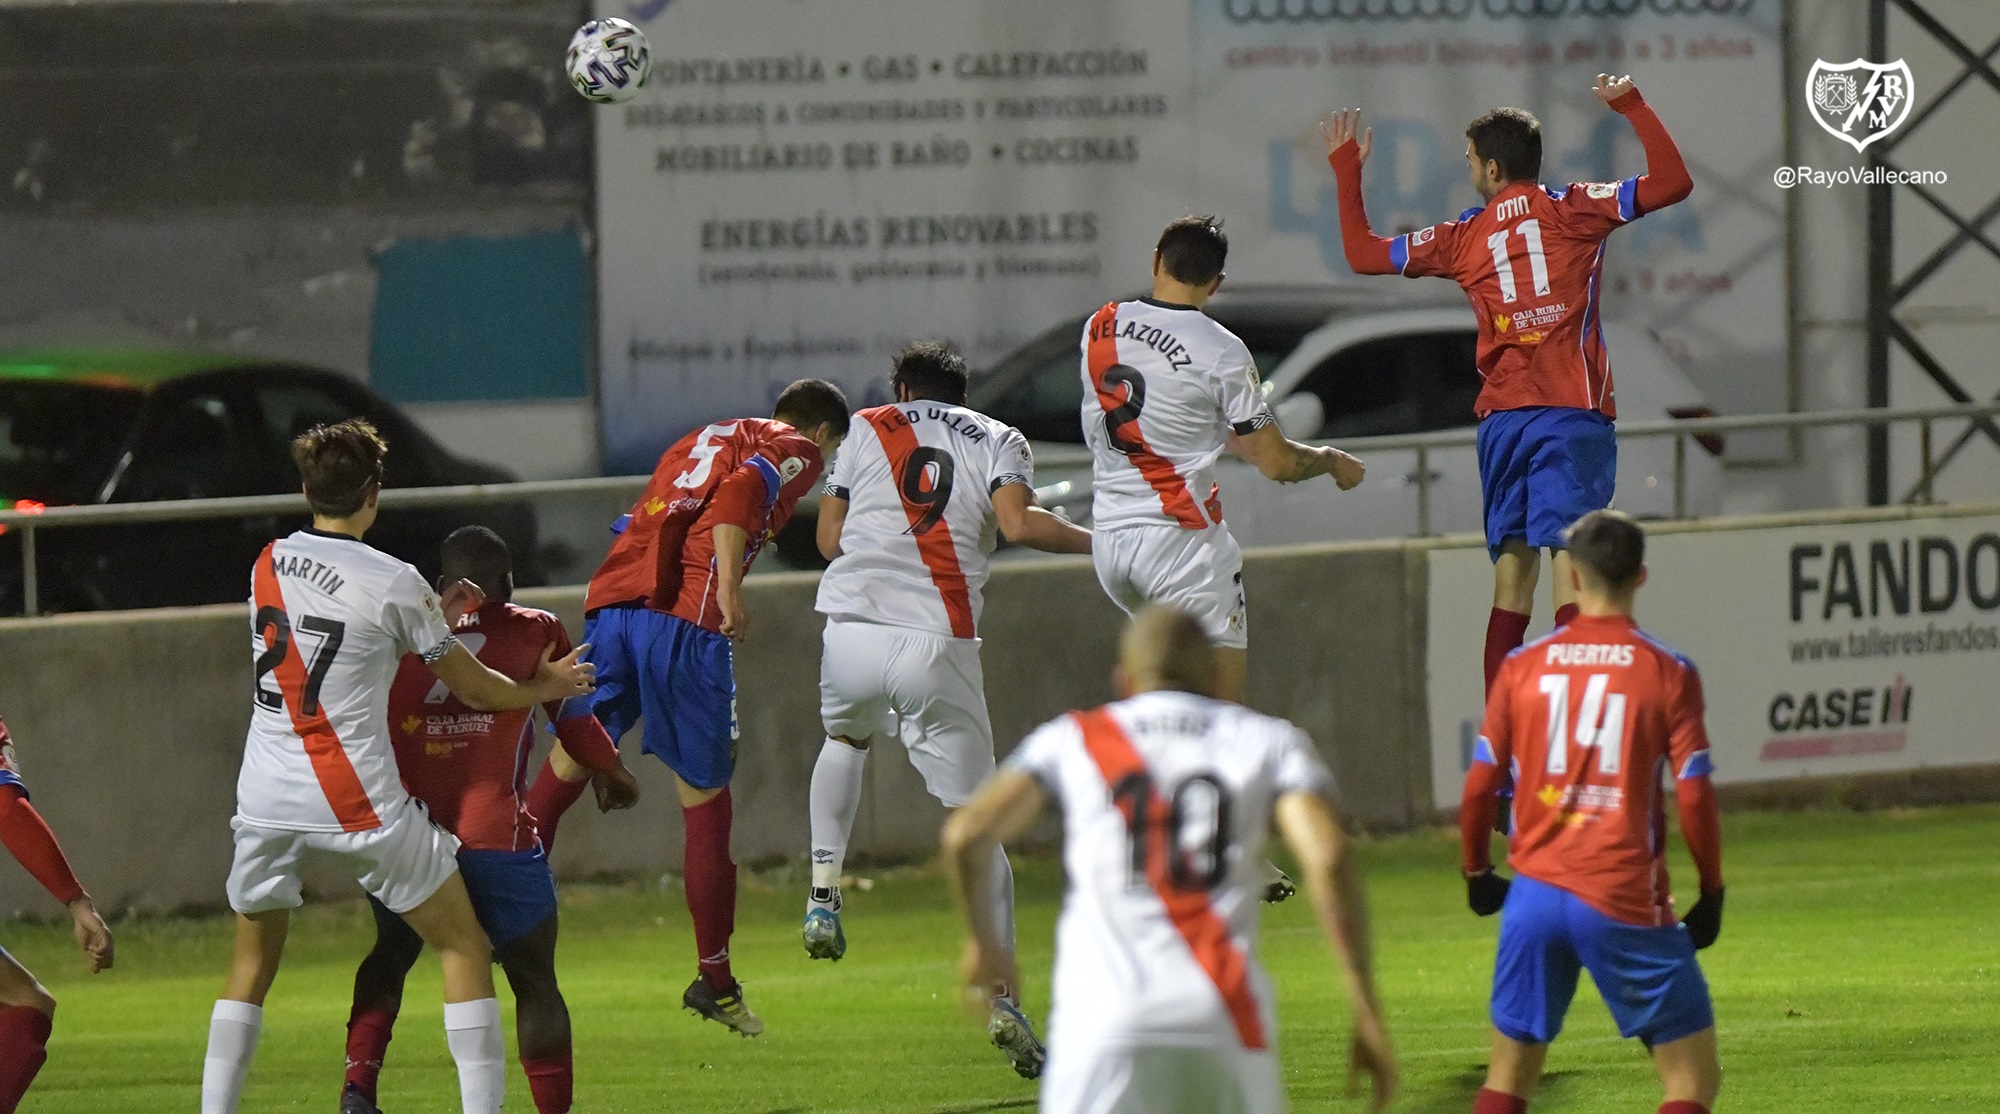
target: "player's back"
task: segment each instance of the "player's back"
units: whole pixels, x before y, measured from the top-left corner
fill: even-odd
[[[1082,426],[1094,459],[1094,524],[1101,528],[1145,524],[1201,529],[1219,522],[1223,516],[1213,467],[1231,430],[1245,434],[1273,421],[1263,400],[1254,362],[1243,342],[1199,309],[1147,299],[1108,304],[1089,319],[1084,332]]]
[[[1270,818],[1276,798],[1293,790],[1322,791],[1330,780],[1304,733],[1287,722],[1197,695],[1161,690],[1055,720],[1026,739],[1007,765],[1034,775],[1060,804],[1064,816],[1067,889],[1058,929],[1052,1038],[1058,1045],[1188,1045],[1269,1048],[1275,1039],[1273,995],[1254,953]]]
[[[833,618],[913,628],[961,638],[974,638],[997,529],[992,497],[1002,486],[1032,482],[1032,458],[1025,438],[1011,426],[961,405],[922,400],[861,410],[827,481],[828,493],[849,502],[840,537],[841,553],[822,578],[817,609]]]
[[[1679,777],[1707,772],[1709,761],[1699,676],[1689,660],[1644,633],[1628,617],[1580,616],[1550,635],[1514,651],[1496,677],[1483,746],[1496,746],[1515,769],[1514,824],[1509,862],[1517,872],[1572,891],[1609,916],[1632,923],[1655,925],[1673,923],[1664,853],[1663,773]]]
[[[411,795],[425,804],[434,819],[473,850],[523,850],[535,845],[535,828],[522,807],[527,760],[532,740],[533,708],[487,713],[467,707],[418,657],[404,657],[391,692],[388,722],[402,781]],[[453,629],[457,639],[487,667],[522,683],[536,676],[544,651],[552,647],[557,658],[569,652],[569,640],[559,619],[547,612],[496,601],[463,615]]]
[[[245,820],[264,827],[304,831],[356,831],[372,829],[407,801],[387,734],[387,707],[392,681],[405,652],[436,661],[454,645],[435,595],[414,568],[346,535],[303,530],[273,542],[255,562],[252,577],[253,708],[238,786],[238,812]]]

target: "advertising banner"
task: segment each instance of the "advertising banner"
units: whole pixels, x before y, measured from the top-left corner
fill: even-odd
[[[598,12],[638,21],[652,41],[653,76],[635,101],[597,110],[600,393],[607,470],[642,471],[671,439],[706,420],[764,410],[784,383],[803,374],[835,379],[862,403],[885,401],[888,355],[910,338],[950,337],[982,368],[1043,332],[1146,285],[1150,249],[1165,222],[1188,211],[1220,213],[1232,238],[1231,281],[1298,284],[1401,283],[1414,304],[1456,301],[1445,280],[1357,279],[1341,257],[1334,191],[1314,122],[1333,107],[1363,107],[1376,136],[1364,186],[1378,234],[1429,226],[1478,203],[1462,157],[1466,124],[1496,104],[1527,106],[1544,121],[1546,181],[1615,180],[1644,170],[1630,127],[1589,93],[1596,72],[1631,72],[1679,140],[1696,182],[1692,199],[1615,234],[1605,265],[1604,314],[1645,324],[1721,412],[1784,408],[1783,209],[1767,182],[1782,153],[1778,5],[1740,0],[1534,0],[1186,0],[874,0],[840,3],[763,0],[601,0]]]
[[[1667,534],[1648,538],[1649,579],[1638,595],[1638,620],[1645,629],[1692,659],[1702,674],[1718,784],[2000,763],[1991,712],[1995,680],[2000,677],[2000,514],[1870,523]],[[1429,683],[1434,792],[1438,808],[1455,808],[1482,707],[1481,647],[1491,596],[1491,566],[1483,549],[1447,549],[1430,554]],[[1545,588],[1532,638],[1547,632],[1549,610]]]

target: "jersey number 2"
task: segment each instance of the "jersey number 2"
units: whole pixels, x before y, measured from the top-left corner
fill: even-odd
[[[1597,750],[1599,772],[1613,776],[1620,772],[1625,741],[1627,699],[1625,695],[1608,692],[1609,674],[1592,674],[1586,681],[1577,717],[1574,740],[1581,748]],[[1548,700],[1548,753],[1546,769],[1549,774],[1566,774],[1568,770],[1570,676],[1566,674],[1545,674],[1540,679],[1540,690]]]
[[[1138,431],[1134,429],[1134,437],[1128,439],[1120,431],[1129,425],[1134,425],[1139,420],[1146,394],[1146,384],[1143,376],[1137,369],[1121,364],[1106,369],[1102,377],[1106,394],[1113,385],[1123,385],[1126,389],[1126,401],[1104,412],[1104,421],[1109,445],[1115,450],[1128,456],[1144,453],[1147,449],[1143,442],[1137,439]]]
[[[280,666],[290,651],[294,632],[287,615],[279,608],[267,606],[259,609],[254,628],[263,638],[266,648],[255,661],[254,695],[257,703],[270,710],[281,711],[285,706],[283,692],[264,687],[264,678]],[[345,623],[308,615],[299,620],[296,631],[303,636],[313,636],[317,643],[307,668],[307,678],[296,714],[308,718],[321,714],[320,695],[327,674],[344,639]]]
[[[1511,233],[1520,235],[1525,242],[1535,294],[1539,297],[1546,297],[1551,291],[1549,273],[1542,242],[1539,220],[1531,218],[1520,222]],[[1517,301],[1517,288],[1514,268],[1507,245],[1510,234],[1509,230],[1501,229],[1489,236],[1487,243],[1491,251],[1500,288],[1503,304]]]
[[[1201,892],[1215,889],[1227,876],[1232,804],[1227,788],[1213,774],[1195,774],[1175,787],[1170,795],[1164,834],[1153,833],[1149,810],[1154,797],[1154,781],[1143,770],[1123,777],[1112,789],[1112,800],[1127,820],[1131,885],[1135,888],[1147,886],[1154,854],[1165,854],[1165,875],[1177,890]]]

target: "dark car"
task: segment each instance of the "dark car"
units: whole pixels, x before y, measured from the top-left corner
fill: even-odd
[[[385,400],[343,375],[317,368],[240,357],[147,351],[73,351],[0,353],[0,507],[32,502],[53,506],[281,494],[300,490],[288,447],[294,437],[315,425],[361,415],[374,423],[389,443],[385,485],[407,487],[505,483],[517,478],[501,467],[456,456]],[[37,531],[39,611],[50,612],[218,603],[247,598],[250,565],[267,542],[308,522],[304,515],[255,517]],[[507,540],[515,555],[517,584],[542,583],[535,514],[525,503],[383,511],[367,541],[436,577],[438,545],[451,530],[469,523],[487,524]],[[0,540],[0,614],[22,614],[21,546],[17,532]]]

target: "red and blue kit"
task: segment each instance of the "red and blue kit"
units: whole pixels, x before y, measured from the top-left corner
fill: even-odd
[[[1552,1040],[1575,988],[1578,967],[1588,967],[1624,1033],[1657,1043],[1689,1035],[1714,1023],[1707,993],[1686,932],[1677,924],[1668,882],[1663,780],[1671,778],[1682,831],[1707,894],[1721,889],[1720,836],[1700,678],[1691,661],[1644,633],[1626,616],[1583,616],[1508,656],[1489,695],[1483,731],[1475,747],[1460,812],[1464,870],[1470,875],[1489,868],[1488,845],[1497,793],[1510,772],[1515,783],[1510,862],[1516,876],[1504,910],[1493,1003],[1494,1024],[1518,1041]]]

